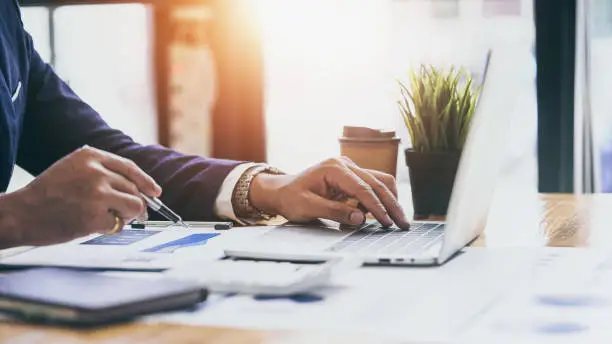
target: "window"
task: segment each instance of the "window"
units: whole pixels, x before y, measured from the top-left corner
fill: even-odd
[[[535,79],[533,0],[298,0],[288,1],[264,0],[260,6],[265,64],[266,113],[269,162],[289,171],[296,171],[327,157],[339,154],[338,137],[342,134],[342,125],[364,125],[382,128],[394,128],[402,138],[402,147],[408,146],[409,138],[395,104],[398,94],[394,79],[405,77],[411,65],[422,62],[437,64],[461,64],[475,73],[481,73],[488,47],[500,46],[509,51],[524,73],[525,87],[515,109],[507,109],[513,117],[513,141],[508,143],[508,161],[506,169],[512,168],[517,176],[536,187],[536,136],[537,114]],[[406,179],[408,172],[401,152],[398,163],[398,179]]]
[[[599,166],[595,166],[601,179],[598,191],[610,193],[612,189],[612,106],[609,101],[610,93],[612,86],[612,50],[612,0],[589,0],[588,23],[590,31],[590,97],[595,151],[599,156]]]
[[[51,62],[51,45],[49,21],[49,17],[50,13],[49,9],[42,7],[28,7],[21,9],[22,13],[22,18],[25,27],[32,37],[34,41],[34,45],[37,50],[45,62]]]
[[[149,144],[157,142],[157,120],[155,104],[150,15],[150,6],[138,4],[115,4],[111,5],[93,5],[63,6],[51,10],[44,7],[22,7],[22,15],[25,27],[33,38],[35,47],[45,61],[51,62],[52,51],[55,52],[54,68],[58,74],[68,82],[75,92],[95,108],[110,125],[122,130],[139,142]],[[54,47],[51,47],[49,15],[53,16]]]
[[[55,28],[56,70],[75,90],[84,99],[97,110],[110,125],[125,132],[139,142],[149,144],[157,142],[157,118],[155,104],[152,50],[149,6],[137,4],[122,4],[120,5],[85,5],[61,7],[55,10]]]
[[[116,4],[112,5],[97,5],[59,6],[52,11],[45,7],[22,7],[22,16],[26,29],[32,35],[35,47],[45,61],[51,62],[52,51],[55,51],[54,67],[59,75],[67,81],[77,94],[94,107],[110,125],[122,130],[139,142],[146,144],[157,143],[157,116],[155,103],[150,16],[150,6],[138,4]],[[10,188],[12,190],[27,183],[32,178],[20,169],[16,169]],[[50,16],[53,16],[54,47],[51,47]]]

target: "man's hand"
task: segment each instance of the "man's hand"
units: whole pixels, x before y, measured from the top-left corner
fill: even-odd
[[[260,174],[252,182],[250,192],[250,201],[254,207],[263,211],[282,215],[290,221],[299,222],[306,222],[320,218],[324,218],[351,225],[361,225],[365,220],[365,214],[363,209],[369,212],[384,226],[390,226],[394,223],[399,227],[405,229],[409,228],[409,223],[397,200],[397,189],[394,178],[388,174],[360,168],[348,158],[343,157],[335,159],[331,159],[310,168],[298,175],[279,175]],[[349,197],[356,198],[360,204],[361,208],[348,206],[344,201]]]
[[[156,198],[161,194],[161,187],[130,160],[90,147],[84,147],[58,161],[24,188],[12,193],[0,196],[0,201],[3,208],[11,210],[2,213],[10,218],[14,234],[2,233],[3,237],[10,235],[11,246],[20,245],[38,245],[59,243],[92,233],[110,231],[116,224],[115,215],[120,219],[120,226],[146,213],[146,205],[140,196],[140,192]]]

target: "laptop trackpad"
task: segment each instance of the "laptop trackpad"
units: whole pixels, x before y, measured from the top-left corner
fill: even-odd
[[[298,252],[310,252],[323,251],[354,231],[346,229],[342,231],[338,229],[334,229],[327,227],[297,225],[275,226],[269,231],[255,238],[248,243],[249,249],[260,251],[277,251],[297,253]]]

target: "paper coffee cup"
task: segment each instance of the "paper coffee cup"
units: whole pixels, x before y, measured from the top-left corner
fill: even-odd
[[[397,168],[398,147],[401,140],[395,135],[395,131],[388,130],[374,129],[362,127],[344,127],[343,136],[339,139],[341,148],[341,154],[349,158],[361,168],[375,170],[389,174],[395,177]]]

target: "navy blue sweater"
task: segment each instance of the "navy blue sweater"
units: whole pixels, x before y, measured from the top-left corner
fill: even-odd
[[[6,191],[15,163],[34,175],[38,175],[59,159],[85,144],[126,157],[134,161],[164,188],[162,200],[187,220],[204,220],[214,218],[213,205],[221,185],[227,175],[239,162],[234,161],[188,156],[160,146],[144,146],[136,143],[125,134],[108,126],[100,116],[71,90],[41,58],[34,48],[30,35],[24,29],[17,0],[0,0],[0,192]]]

